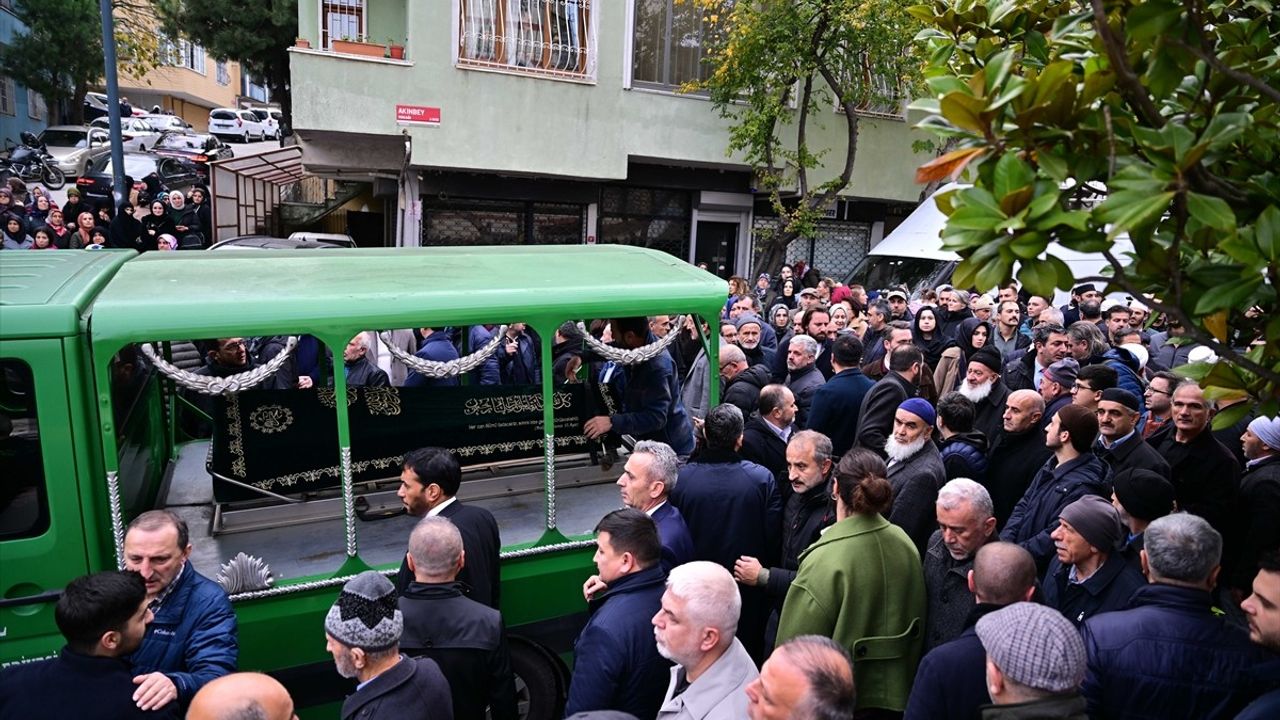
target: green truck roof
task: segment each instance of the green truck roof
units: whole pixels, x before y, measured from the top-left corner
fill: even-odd
[[[0,252],[0,339],[14,339],[74,336],[80,331],[81,318],[88,313],[97,295],[125,262],[137,254],[132,251],[123,250],[101,251],[56,251],[42,252],[6,250]]]
[[[95,345],[106,350],[128,342],[303,333],[327,336],[360,328],[371,318],[380,319],[381,329],[521,321],[528,322],[694,311],[714,316],[725,300],[725,282],[666,253],[635,246],[592,246],[393,248],[312,251],[280,250],[232,250],[207,252],[149,253],[125,265],[95,302],[92,321]]]

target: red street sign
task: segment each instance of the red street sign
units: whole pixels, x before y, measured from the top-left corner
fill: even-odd
[[[396,120],[398,124],[412,124],[439,125],[441,121],[441,108],[433,107],[396,104]]]

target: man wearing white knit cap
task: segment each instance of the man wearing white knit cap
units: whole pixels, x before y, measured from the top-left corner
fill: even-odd
[[[1252,420],[1240,439],[1247,461],[1228,536],[1229,557],[1224,558],[1224,570],[1226,583],[1238,592],[1237,597],[1241,599],[1249,594],[1259,559],[1263,553],[1280,548],[1280,416],[1272,418],[1261,416]]]

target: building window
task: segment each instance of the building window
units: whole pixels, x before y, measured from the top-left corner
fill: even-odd
[[[690,246],[692,197],[688,191],[609,186],[602,189],[599,220],[599,243],[604,244],[623,244],[662,250],[682,260],[688,259]]]
[[[457,63],[459,67],[511,70],[540,76],[578,79],[593,78],[595,73],[596,37],[592,0],[457,0],[455,7],[458,19]]]
[[[16,116],[16,88],[14,80],[8,77],[0,76],[0,115]]]
[[[217,61],[216,66],[216,82],[220,85],[230,85],[230,77],[227,64],[223,61]]]
[[[27,93],[28,114],[31,119],[40,120],[45,120],[47,117],[47,107],[43,95],[28,88]]]
[[[329,48],[331,40],[362,40],[365,34],[365,13],[364,0],[322,0],[321,48]]]
[[[163,36],[159,42],[158,57],[160,65],[164,65],[187,68],[203,75],[206,75],[206,54],[202,46],[180,38],[176,40]]]
[[[12,11],[13,7],[13,0],[0,0],[0,9]]]
[[[582,244],[585,238],[585,206],[574,204],[474,199],[463,198],[444,201],[432,199],[425,201],[422,246]]]
[[[704,46],[706,37],[724,27],[720,16],[699,7],[697,3],[686,0],[635,0],[632,46],[632,81],[634,85],[675,91],[688,83],[704,80],[712,70],[705,60]]]

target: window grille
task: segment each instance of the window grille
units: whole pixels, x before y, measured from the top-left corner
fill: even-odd
[[[458,28],[457,65],[461,67],[510,70],[546,77],[581,79],[594,77],[596,38],[592,13],[594,0],[457,0]]]
[[[361,40],[365,34],[364,25],[365,5],[364,0],[324,0],[322,4],[321,48],[330,48],[330,41],[337,39]]]
[[[785,256],[786,261],[803,260],[810,266],[816,268],[821,275],[842,279],[850,274],[869,251],[871,228],[869,223],[831,220],[817,222],[817,235],[813,238],[797,238],[789,243]],[[752,241],[761,230],[776,230],[779,223],[777,217],[755,216]],[[758,272],[776,272],[777,268],[769,269],[759,269]],[[758,253],[753,249],[753,257],[759,257]]]
[[[573,204],[470,199],[459,199],[445,202],[433,201],[424,205],[422,246],[471,245],[519,245],[582,244],[585,239],[585,206]]]
[[[690,192],[627,187],[605,187],[601,196],[599,223],[599,242],[603,244],[622,244],[659,249],[685,261],[689,258],[690,245],[692,200]]]

